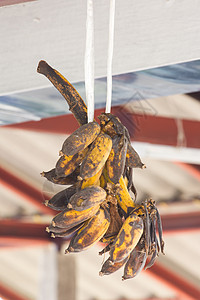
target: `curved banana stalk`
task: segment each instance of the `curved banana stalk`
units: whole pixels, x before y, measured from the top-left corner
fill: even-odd
[[[75,236],[71,239],[69,246],[65,253],[82,251],[87,249],[93,245],[102,238],[102,237],[105,233],[109,225],[110,221],[109,213],[105,209],[101,208],[100,208],[98,212],[90,219],[89,219],[81,229],[79,229]]]
[[[70,112],[71,110],[73,114],[80,126],[87,123],[87,107],[83,100],[79,94],[76,90],[70,83],[67,79],[56,70],[54,69],[44,61],[40,61],[38,65],[37,72],[42,74],[46,76],[52,83],[62,95],[66,100],[69,106]]]
[[[89,146],[96,138],[99,134],[101,129],[100,125],[96,122],[90,122],[88,123],[83,125],[73,132],[64,142],[62,148],[60,152],[61,155],[65,155],[69,156],[74,155]]]
[[[112,246],[111,245],[110,256],[110,260],[113,262],[118,262],[124,260],[130,253],[135,247],[138,243],[142,235],[143,231],[143,227],[144,227],[142,218],[141,218],[136,214],[134,213],[128,217],[127,218],[124,222],[122,227],[117,236]]]

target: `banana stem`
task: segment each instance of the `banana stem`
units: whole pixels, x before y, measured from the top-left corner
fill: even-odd
[[[60,92],[67,102],[69,106],[69,109],[73,114],[80,126],[86,124],[87,122],[87,107],[85,103],[74,87],[71,85],[69,81],[56,70],[54,69],[49,65],[48,65],[46,61],[41,60],[38,65],[37,72],[44,75],[49,79],[59,92]]]

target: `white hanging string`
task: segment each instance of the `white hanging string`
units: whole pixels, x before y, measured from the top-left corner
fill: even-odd
[[[88,110],[87,108],[88,122],[92,122],[94,119],[94,30],[93,9],[93,0],[87,0],[87,10],[86,31],[86,37],[85,58],[85,87],[87,104]]]
[[[115,0],[110,0],[110,4],[109,23],[109,36],[108,49],[107,68],[107,93],[106,108],[105,112],[110,114],[111,110],[112,90],[112,62],[113,54],[114,36],[114,27],[115,9]]]

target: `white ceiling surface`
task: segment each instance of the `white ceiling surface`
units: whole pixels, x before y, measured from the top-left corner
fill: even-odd
[[[36,73],[36,68],[39,61],[43,58],[62,73],[71,75],[68,79],[72,82],[84,79],[85,28],[86,20],[86,0],[56,0],[39,0],[28,3],[0,7],[0,38],[1,42],[0,51],[0,95],[37,88],[50,85],[46,79]],[[154,0],[150,1],[146,0],[137,1],[127,0],[117,0],[116,5],[113,68],[113,74],[118,74],[198,59],[200,51],[200,8],[198,0],[182,0],[181,2],[172,0]],[[95,32],[95,77],[105,77],[107,58],[109,1],[103,0],[94,2]]]

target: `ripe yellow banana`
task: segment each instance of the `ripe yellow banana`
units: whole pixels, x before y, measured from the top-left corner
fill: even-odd
[[[116,238],[111,247],[110,254],[110,260],[113,262],[118,262],[124,260],[130,253],[135,247],[138,243],[142,235],[143,231],[143,227],[144,227],[142,218],[140,218],[137,214],[133,213],[133,214],[129,215],[125,221],[124,222]]]
[[[87,148],[74,155],[70,156],[68,156],[64,155],[60,157],[61,158],[57,161],[55,171],[57,176],[61,177],[65,177],[69,175],[73,172],[75,171],[75,170],[80,164],[82,162],[88,151],[88,148]]]
[[[78,211],[66,209],[60,213],[55,216],[52,221],[52,224],[55,228],[55,226],[63,228],[69,229],[85,221],[95,215],[96,213],[99,209],[99,205],[95,206],[83,211]]]
[[[112,146],[112,139],[107,135],[102,132],[101,132],[91,146],[91,147],[88,153],[84,159],[82,164],[80,168],[80,176],[82,179],[86,179],[92,177],[101,170],[105,163],[110,153]]]
[[[69,136],[64,142],[61,150],[60,153],[62,155],[72,156],[81,151],[90,145],[96,138],[100,132],[100,125],[96,122],[90,122],[86,124],[85,124],[80,127]]]
[[[100,276],[107,275],[109,275],[115,272],[121,268],[127,261],[129,257],[128,255],[125,259],[119,262],[112,263],[109,258],[105,261],[100,272],[99,273]]]
[[[90,186],[94,185],[98,185],[99,187],[100,183],[100,178],[102,174],[103,168],[101,168],[94,176],[87,179],[82,180],[81,183],[81,189],[83,189]]]
[[[75,235],[71,240],[68,248],[65,252],[65,253],[82,251],[87,249],[93,245],[98,241],[100,240],[107,230],[109,226],[110,221],[110,217],[108,212],[105,208],[100,208],[96,214],[84,224],[84,226],[78,230],[78,231]]]
[[[119,181],[120,186],[118,190],[117,191],[116,198],[118,202],[118,203],[122,210],[125,217],[127,217],[131,211],[132,211],[135,206],[135,204],[128,191],[125,180],[124,179],[122,175]]]
[[[69,208],[71,208],[75,210],[80,211],[90,208],[99,204],[99,205],[104,201],[105,201],[107,195],[105,190],[102,188],[98,186],[94,186],[94,185],[85,188],[77,192],[73,195],[71,197],[67,206]]]
[[[125,135],[121,135],[123,136],[115,136],[113,139],[112,148],[110,154],[106,163],[107,170],[107,174],[111,181],[116,184],[117,182],[118,184],[119,180],[122,175],[123,174],[125,165],[127,148],[127,141]]]

